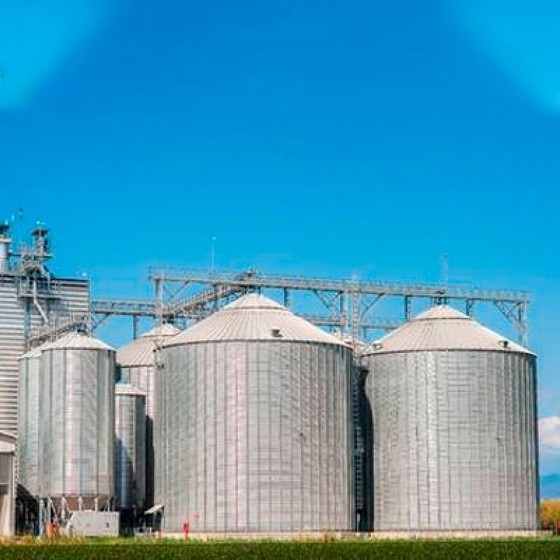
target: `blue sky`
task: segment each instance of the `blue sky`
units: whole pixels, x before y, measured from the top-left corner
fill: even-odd
[[[96,295],[146,297],[150,291],[144,275],[149,265],[208,266],[212,236],[216,238],[216,266],[235,270],[251,266],[269,272],[433,282],[440,278],[440,255],[449,254],[449,280],[482,286],[529,289],[533,296],[530,341],[540,358],[540,412],[549,434],[543,446],[543,473],[560,469],[560,345],[560,265],[556,256],[558,240],[560,149],[560,8],[550,0],[436,0],[381,3],[357,0],[207,1],[55,0],[51,2],[0,0],[0,210],[6,217],[23,207],[25,224],[40,219],[51,225],[56,256],[55,273],[70,275],[88,273]]]

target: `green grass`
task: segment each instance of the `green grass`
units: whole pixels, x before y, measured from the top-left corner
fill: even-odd
[[[412,560],[419,559],[452,560],[521,559],[525,560],[560,559],[560,540],[545,539],[539,540],[513,540],[433,541],[412,540],[404,541],[338,541],[327,543],[261,542],[228,542],[216,543],[152,541],[136,542],[119,540],[111,544],[104,542],[86,542],[78,544],[69,540],[53,544],[12,544],[0,546],[0,558],[22,560],[57,559],[66,560],[84,559],[135,560],[214,559],[218,560],[237,559],[261,560],[270,558],[308,560],[321,560],[338,559],[349,560],[365,558],[389,560]]]

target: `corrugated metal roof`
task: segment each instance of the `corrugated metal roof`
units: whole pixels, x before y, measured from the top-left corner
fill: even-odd
[[[194,325],[166,342],[164,346],[171,346],[196,342],[233,340],[252,341],[272,341],[270,340],[316,342],[346,346],[344,342],[296,315],[286,308],[274,301],[259,294],[248,294],[231,303],[204,320]]]
[[[43,344],[39,346],[32,349],[20,356],[20,360],[33,358],[40,357],[42,352],[42,349],[48,344]]]
[[[79,349],[102,350],[113,350],[113,348],[101,341],[83,333],[77,332],[71,332],[54,341],[43,346],[41,350],[62,349]]]
[[[152,329],[127,345],[121,348],[117,352],[117,362],[122,366],[126,367],[149,366],[154,365],[154,349],[166,339],[175,335],[182,331],[173,325],[169,324],[163,324]]]
[[[499,334],[483,326],[470,317],[447,305],[434,307],[424,312],[390,333],[369,347],[366,354],[374,354],[407,351],[438,350],[489,350],[530,353],[530,351]]]
[[[140,389],[128,383],[119,382],[115,384],[115,395],[119,395],[147,396],[145,395],[147,394]]]
[[[177,335],[181,330],[177,327],[168,323],[166,323],[155,327],[146,333],[142,334],[140,338],[157,338]]]

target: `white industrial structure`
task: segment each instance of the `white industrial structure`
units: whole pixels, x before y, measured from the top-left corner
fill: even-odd
[[[154,299],[146,301],[90,298],[88,280],[54,277],[47,265],[51,255],[48,230],[39,224],[33,231],[33,244],[14,246],[7,226],[0,225],[0,536],[12,534],[17,521],[20,531],[42,531],[47,521],[67,522],[68,529],[102,534],[106,523],[95,511],[118,508],[137,519],[144,508],[163,514],[163,530],[179,533],[187,520],[197,532],[392,531],[422,531],[533,530],[537,528],[538,476],[536,425],[536,358],[529,350],[477,324],[470,316],[478,306],[489,305],[507,319],[526,342],[528,297],[526,293],[441,285],[421,285],[267,276],[250,271],[237,274],[153,271]],[[132,316],[136,339],[116,352],[90,334],[112,315]],[[354,341],[398,328],[365,350]],[[387,318],[378,313],[378,303],[390,301],[401,317]],[[141,317],[154,319],[156,328],[136,338]],[[438,306],[412,320],[412,310],[418,303]],[[113,535],[117,516],[105,512]],[[464,304],[465,315],[449,307],[448,303]],[[301,317],[291,312],[305,296]],[[283,307],[261,293],[283,300]]]
[[[16,497],[15,474],[15,452],[16,438],[11,434],[0,432],[0,537],[7,537],[14,534],[15,526],[15,509]]]

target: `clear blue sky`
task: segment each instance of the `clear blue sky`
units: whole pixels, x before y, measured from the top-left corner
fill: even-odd
[[[529,290],[533,293],[531,345],[540,355],[540,416],[560,417],[560,264],[557,260],[560,163],[560,4],[551,0],[444,0],[376,2],[357,0],[208,1],[84,0],[0,0],[0,210],[6,218],[22,206],[28,224],[39,218],[52,227],[58,274],[88,273],[97,295],[145,297],[149,292],[144,277],[149,264],[208,266],[211,238],[216,237],[216,261],[219,268],[236,269],[252,266],[264,271],[408,281],[438,281],[440,256],[448,253],[450,281]],[[560,468],[560,428],[551,427],[550,446],[543,455],[543,473]]]

